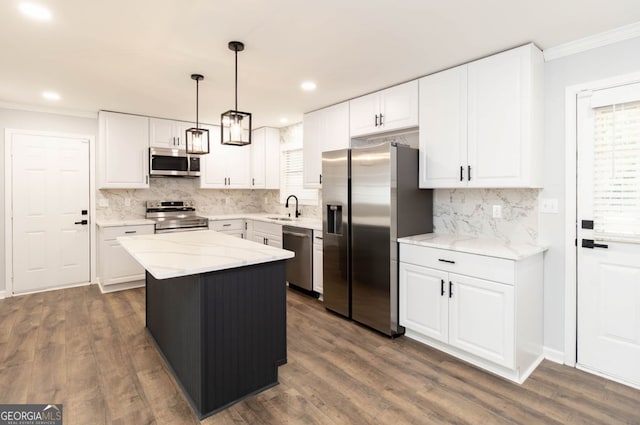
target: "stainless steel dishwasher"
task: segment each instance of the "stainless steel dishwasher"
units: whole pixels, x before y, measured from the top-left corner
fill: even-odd
[[[309,229],[285,225],[282,230],[283,236],[283,248],[295,252],[295,257],[287,260],[286,265],[286,280],[291,284],[308,291],[312,291],[312,281],[313,257],[312,253],[313,245],[313,231]]]

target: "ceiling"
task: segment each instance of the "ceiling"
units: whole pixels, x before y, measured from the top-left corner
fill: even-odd
[[[195,85],[189,74],[202,73],[206,78],[200,85],[200,121],[218,123],[220,113],[233,108],[234,53],[227,48],[228,41],[239,40],[247,44],[244,52],[239,53],[239,110],[253,112],[254,127],[266,125],[281,127],[286,116],[290,124],[301,120],[303,113],[532,41],[544,49],[583,37],[640,21],[639,0],[482,0],[452,0],[447,2],[427,0],[187,0],[29,0],[50,8],[53,18],[48,22],[31,21],[18,11],[19,0],[2,0],[0,10],[0,102],[94,112],[101,109],[188,120],[195,119]],[[41,98],[44,90],[56,91],[63,97],[55,103]],[[301,91],[300,84],[306,80],[316,81],[318,88],[312,92]]]

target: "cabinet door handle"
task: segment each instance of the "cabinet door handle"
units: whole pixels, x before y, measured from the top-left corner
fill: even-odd
[[[231,185],[230,181],[231,181],[229,176],[228,180],[228,184]]]
[[[88,224],[88,220],[80,220],[82,221],[77,221],[73,223],[75,224],[87,225]]]
[[[468,170],[468,181],[472,180],[471,179],[471,167],[469,164],[467,168]]]
[[[376,114],[375,117],[375,127],[378,127],[378,114]]]
[[[322,184],[322,174],[320,174],[319,177],[319,183]]]
[[[149,183],[149,179],[148,181],[149,178],[148,175],[146,176],[145,177],[145,183],[148,184]]]
[[[453,282],[449,281],[449,298],[452,298],[453,293],[452,292],[452,283]]]
[[[380,113],[379,125],[382,126],[383,124],[383,115],[384,114]]]
[[[445,281],[443,280],[441,280],[441,296],[444,296],[445,292],[444,285],[445,285]]]
[[[134,234],[138,232],[136,231],[126,231],[123,233],[128,234]]]
[[[252,185],[255,186],[255,178],[252,178]]]
[[[463,181],[463,166],[460,166],[460,181]]]
[[[455,261],[443,259],[438,259],[439,262],[443,262],[451,264],[455,264]]]

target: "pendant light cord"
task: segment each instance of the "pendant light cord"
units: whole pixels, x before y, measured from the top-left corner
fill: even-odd
[[[196,129],[200,128],[199,127],[199,81],[200,80],[196,79]]]
[[[238,65],[237,67],[238,61],[238,50],[236,47],[235,52],[235,108],[236,112],[238,109],[237,105],[238,91],[237,87],[238,75]]]

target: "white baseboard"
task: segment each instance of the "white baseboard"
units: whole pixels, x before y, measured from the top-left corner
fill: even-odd
[[[102,294],[107,294],[113,292],[119,291],[136,288],[144,287],[147,281],[143,280],[138,280],[136,281],[124,282],[119,284],[103,285],[100,281],[98,284],[100,290]]]
[[[558,350],[552,349],[548,347],[544,347],[543,350],[544,355],[545,359],[547,359],[553,362],[560,364],[564,364],[564,352]]]
[[[0,299],[4,299],[6,296],[6,291],[0,291]]]

